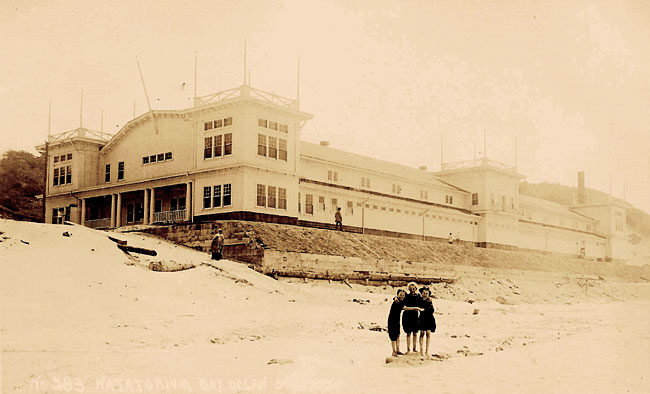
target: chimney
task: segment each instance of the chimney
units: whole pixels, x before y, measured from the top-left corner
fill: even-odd
[[[324,147],[328,147],[329,145],[329,141],[320,141],[320,145]]]
[[[425,171],[427,170],[427,166],[421,165],[420,167],[419,165],[419,170]]]
[[[578,194],[577,203],[580,204],[584,204],[586,201],[584,178],[584,171],[580,171],[579,173],[578,171]]]

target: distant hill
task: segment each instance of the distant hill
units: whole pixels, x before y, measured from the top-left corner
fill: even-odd
[[[519,187],[519,193],[540,198],[558,203],[563,205],[570,206],[575,204],[575,197],[579,193],[577,188],[554,183],[546,183],[546,182],[535,184],[524,182]],[[650,215],[639,209],[632,207],[627,211],[627,224],[630,231],[630,241],[634,244],[638,243],[641,238],[650,239]],[[607,201],[610,197],[608,194],[594,189],[586,188],[586,200],[592,202]],[[612,199],[623,202],[624,201],[613,196]]]

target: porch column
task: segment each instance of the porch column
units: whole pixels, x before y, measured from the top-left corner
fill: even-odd
[[[121,193],[117,193],[116,213],[116,223],[115,227],[120,227],[121,225]]]
[[[186,194],[185,211],[186,209],[185,216],[185,221],[188,222],[191,220],[191,205],[192,200],[191,195],[191,182],[187,182],[186,185]]]
[[[113,228],[117,226],[115,226],[116,222],[116,218],[115,216],[116,212],[115,207],[116,203],[116,199],[115,194],[111,194],[111,204],[110,223],[110,227]]]
[[[80,223],[80,225],[84,226],[85,222],[86,206],[86,199],[82,197],[81,202]]]
[[[143,220],[143,224],[148,224],[149,222],[149,206],[148,189],[143,189],[144,195],[144,205]]]
[[[149,214],[149,223],[154,223],[154,219],[155,201],[155,188],[151,188],[150,191],[150,202],[149,207],[150,205]]]

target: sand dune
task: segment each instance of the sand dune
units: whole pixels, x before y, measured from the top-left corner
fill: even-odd
[[[155,249],[158,256],[126,255],[104,233],[77,226],[44,225],[0,220],[0,324],[2,392],[167,392],[171,393],[192,392],[414,392],[418,390],[460,393],[492,392],[501,393],[650,392],[650,284],[642,283],[629,284],[615,281],[572,281],[461,279],[455,285],[434,284],[437,330],[432,339],[431,359],[409,354],[386,364],[391,348],[384,328],[394,288],[296,280],[275,280],[248,269],[245,265],[229,261],[211,262],[206,254],[135,233],[113,234],[131,245]],[[154,272],[147,268],[151,262],[195,267],[177,272]]]

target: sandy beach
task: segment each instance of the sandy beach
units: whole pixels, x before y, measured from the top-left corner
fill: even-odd
[[[530,280],[459,280],[454,285],[432,284],[438,329],[431,339],[431,358],[410,354],[390,360],[390,343],[385,330],[390,301],[397,289],[324,281],[276,280],[253,271],[243,264],[229,261],[210,261],[206,254],[136,233],[112,234],[132,245],[156,249],[158,256],[126,255],[104,233],[77,226],[47,225],[0,220],[0,296],[1,387],[3,393],[103,392],[283,392],[412,392],[427,390],[443,393],[643,393],[650,392],[650,283],[626,283],[607,278],[599,281],[539,281],[531,274]],[[167,266],[186,265],[195,268],[174,272],[154,272],[146,267],[157,260]],[[401,335],[401,349],[406,350],[405,336]]]

